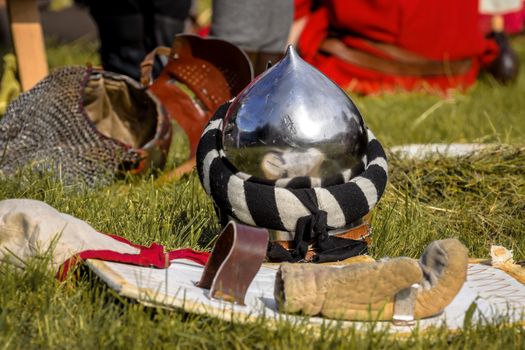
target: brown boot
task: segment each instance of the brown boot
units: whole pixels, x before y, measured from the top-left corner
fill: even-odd
[[[489,37],[493,39],[498,44],[500,51],[498,56],[494,62],[487,69],[490,74],[498,81],[503,84],[508,84],[514,82],[518,76],[520,63],[517,53],[512,47],[505,33],[501,32],[494,32]]]

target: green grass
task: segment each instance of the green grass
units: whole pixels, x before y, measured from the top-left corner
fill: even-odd
[[[468,248],[471,256],[486,257],[491,244],[500,244],[513,249],[517,260],[525,260],[525,69],[522,69],[518,82],[508,87],[499,86],[486,76],[466,94],[454,94],[447,98],[420,93],[399,93],[373,97],[357,97],[356,101],[367,123],[385,146],[417,142],[484,142],[504,145],[481,155],[457,159],[438,158],[426,161],[413,161],[390,157],[390,182],[374,216],[374,242],[371,253],[375,257],[405,255],[417,258],[431,240],[447,237],[458,237]],[[78,271],[77,278],[59,284],[44,268],[45,260],[39,259],[30,263],[25,271],[17,271],[6,265],[0,265],[0,349],[45,348],[81,349],[102,348],[321,348],[374,348],[409,349],[446,348],[521,349],[525,347],[525,331],[522,326],[488,325],[470,325],[458,332],[437,329],[422,333],[414,332],[401,340],[373,327],[363,332],[347,329],[325,329],[315,336],[300,325],[283,324],[276,330],[267,329],[262,321],[246,326],[180,312],[146,307],[117,295],[87,271]],[[54,183],[49,179],[25,172],[16,178],[0,180],[0,198],[32,198],[42,200],[60,210],[85,220],[100,231],[119,234],[141,244],[157,242],[172,248],[182,247],[209,248],[218,226],[210,200],[205,195],[195,173],[175,183],[158,186],[151,177],[119,182],[114,185],[94,191],[80,191]],[[92,44],[76,44],[71,47],[50,47],[48,56],[53,66],[90,61],[95,56]],[[525,66],[525,39],[514,40]]]
[[[387,146],[408,143],[443,142],[480,142],[523,143],[525,139],[525,36],[512,41],[521,58],[521,70],[518,83],[507,86],[498,85],[490,76],[484,76],[465,94],[453,93],[446,98],[420,93],[402,93],[383,95],[376,97],[357,97],[356,102],[369,126]]]

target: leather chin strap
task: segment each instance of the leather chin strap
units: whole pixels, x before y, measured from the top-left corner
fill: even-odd
[[[368,247],[372,242],[372,228],[370,223],[371,219],[371,212],[364,217],[349,228],[332,231],[328,231],[329,236],[343,239],[364,242]],[[280,231],[276,231],[270,230],[270,241],[272,245],[278,245],[293,254],[293,252],[296,248],[296,244],[292,236],[291,238],[292,233]],[[303,260],[309,262],[317,260],[315,246],[310,245]]]
[[[371,213],[369,213],[359,220],[345,229],[332,230],[327,232],[328,236],[337,239],[343,247],[335,246],[342,251],[337,254],[330,255],[328,259],[318,250],[319,248],[314,240],[304,247],[299,247],[303,243],[297,241],[294,236],[294,232],[279,231],[261,228],[269,233],[269,240],[266,255],[266,260],[270,262],[324,262],[341,261],[348,258],[344,250],[355,243],[359,246],[361,250],[360,254],[365,254],[372,241]],[[218,214],[220,218],[226,218],[222,221],[223,227],[233,223],[241,227],[252,227],[243,224],[218,209]],[[306,249],[306,252],[301,251]]]
[[[201,288],[210,289],[209,293],[210,297],[238,303],[244,306],[244,298],[248,288],[261,266],[265,256],[268,242],[268,231],[264,229],[249,226],[230,221],[225,227],[221,233],[217,241],[206,265],[200,281],[196,285]]]

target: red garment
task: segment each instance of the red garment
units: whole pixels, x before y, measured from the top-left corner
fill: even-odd
[[[310,13],[307,22],[298,42],[298,47],[302,56],[342,87],[361,93],[370,93],[401,88],[411,90],[427,86],[443,90],[460,87],[465,88],[474,83],[481,66],[493,60],[497,54],[497,47],[495,43],[484,38],[479,28],[478,0],[326,0],[314,11]],[[328,37],[329,29],[335,29],[341,35],[340,39],[349,47],[388,59],[392,59],[369,45],[367,41],[386,43],[417,54],[427,59],[445,61],[472,58],[471,69],[465,74],[453,76],[395,76],[354,65],[337,57],[319,53],[319,48],[324,39]],[[297,15],[303,13],[308,0],[296,0]]]
[[[185,259],[191,260],[201,265],[205,265],[211,253],[197,251],[187,248],[166,252],[163,246],[156,243],[154,243],[149,247],[134,244],[122,237],[115,235],[107,235],[120,242],[127,244],[140,250],[140,254],[128,254],[116,251],[108,250],[87,250],[76,254],[64,262],[55,276],[60,281],[65,280],[71,268],[88,259],[95,259],[147,267],[163,268],[167,268],[172,260]]]

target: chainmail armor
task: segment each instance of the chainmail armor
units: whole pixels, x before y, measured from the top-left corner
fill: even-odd
[[[140,153],[117,141],[104,136],[98,132],[93,124],[88,118],[83,107],[83,92],[92,69],[81,67],[67,67],[56,70],[30,90],[20,95],[9,107],[5,115],[0,121],[0,174],[11,176],[21,168],[28,167],[35,171],[52,173],[66,184],[83,182],[89,186],[108,184],[112,181],[122,164],[136,164],[140,159]]]

